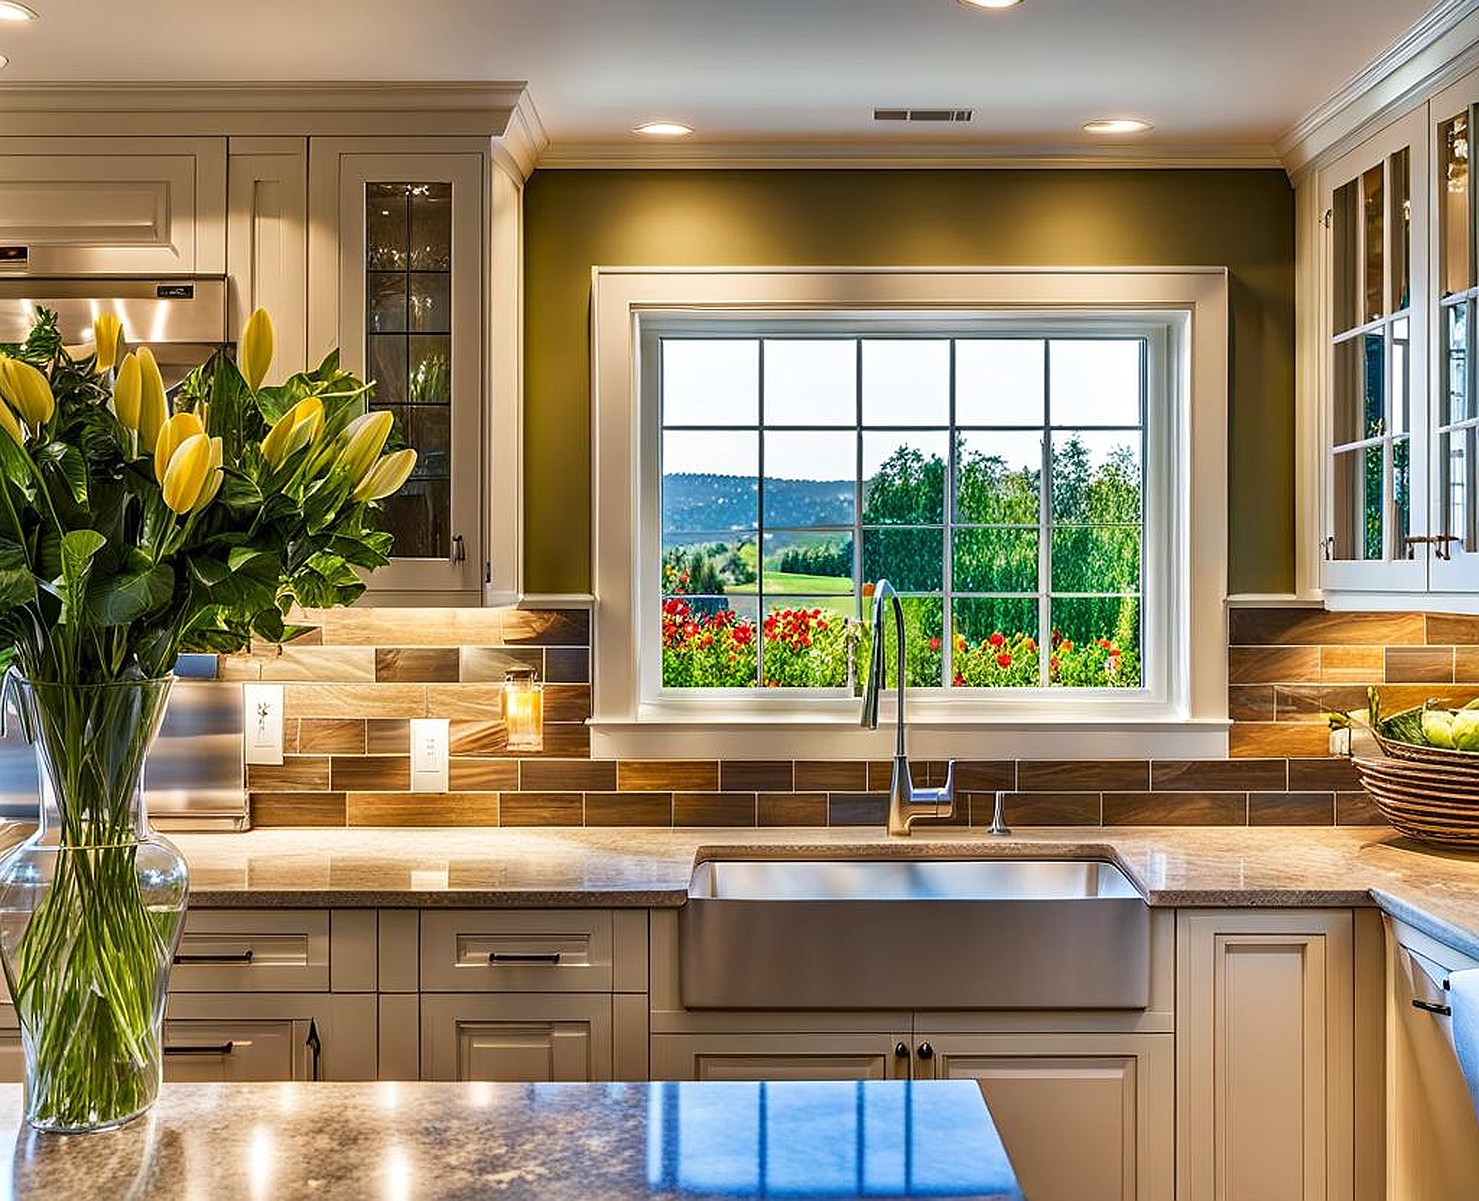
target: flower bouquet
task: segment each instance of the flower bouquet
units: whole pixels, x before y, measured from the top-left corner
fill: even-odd
[[[229,652],[293,634],[285,619],[294,604],[321,607],[350,603],[365,589],[361,574],[386,563],[392,537],[378,528],[379,502],[402,486],[415,464],[414,450],[382,453],[392,432],[389,412],[364,412],[370,387],[339,367],[337,355],[277,386],[263,386],[273,355],[273,329],[265,311],[255,312],[243,332],[238,362],[221,350],[190,374],[171,399],[147,347],[126,353],[116,317],[98,316],[89,348],[64,347],[54,314],[40,310],[25,343],[0,347],[0,658],[41,766],[42,818],[39,830],[0,861],[0,958],[17,1012],[26,1059],[26,1117],[43,1130],[85,1130],[113,1126],[149,1108],[160,1084],[162,1016],[168,975],[186,904],[186,868],[173,846],[150,833],[142,804],[142,767],[168,701],[173,665],[181,651]]]

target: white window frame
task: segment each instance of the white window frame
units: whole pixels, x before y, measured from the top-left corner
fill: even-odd
[[[643,331],[703,317],[807,319],[852,314],[944,329],[989,317],[1063,332],[1096,321],[1160,339],[1164,369],[1149,393],[1163,404],[1162,421],[1147,421],[1147,573],[1160,562],[1167,577],[1147,587],[1142,610],[1147,651],[1145,688],[1137,690],[920,690],[910,694],[911,749],[919,756],[1070,757],[1226,754],[1227,348],[1227,276],[1223,268],[1117,269],[705,269],[596,267],[593,272],[594,642],[593,752],[599,756],[838,757],[877,754],[887,735],[858,729],[856,700],[802,690],[661,690],[655,677],[656,617],[659,611],[656,564],[660,549],[658,414],[642,397],[654,395],[651,358],[642,352]]]

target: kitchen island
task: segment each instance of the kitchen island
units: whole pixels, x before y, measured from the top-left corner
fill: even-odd
[[[549,1201],[640,1198],[661,1201],[779,1194],[793,1198],[974,1198],[978,1201],[1021,1201],[1022,1195],[979,1088],[971,1081],[876,1081],[852,1083],[456,1084],[447,1083],[313,1084],[166,1084],[154,1111],[115,1131],[81,1136],[41,1135],[23,1125],[20,1087],[0,1086],[0,1129],[13,1141],[8,1169],[0,1168],[0,1197],[67,1201],[143,1197],[158,1201],[312,1198],[328,1201],[428,1201],[441,1198],[538,1198]]]

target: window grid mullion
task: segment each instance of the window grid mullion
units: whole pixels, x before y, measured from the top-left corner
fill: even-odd
[[[761,338],[757,340],[758,367],[757,372],[757,501],[756,524],[757,535],[756,558],[756,591],[757,605],[755,642],[757,654],[757,687],[764,688],[766,679],[764,666],[765,652],[765,636],[766,589],[764,555],[764,542],[766,531],[765,508],[765,429],[765,340]]]
[[[955,629],[953,599],[953,526],[955,514],[954,501],[958,463],[957,410],[957,339],[951,337],[949,341],[948,423],[946,468],[942,500],[942,544],[944,559],[942,566],[941,621],[942,652],[941,687],[952,687],[954,682],[954,655]]]
[[[862,339],[857,337],[854,341],[855,358],[855,460],[853,544],[854,572],[854,594],[857,607],[858,620],[866,626],[871,616],[864,604],[863,592],[863,541],[862,518],[864,499],[863,472],[863,391]],[[878,653],[878,648],[870,648],[870,656]]]
[[[1039,621],[1038,631],[1039,687],[1050,686],[1051,632],[1051,571],[1053,459],[1052,448],[1053,417],[1051,403],[1051,338],[1043,341],[1043,382],[1044,424],[1041,437],[1041,458],[1039,512],[1039,543],[1037,596]],[[1044,653],[1043,644],[1050,648]]]

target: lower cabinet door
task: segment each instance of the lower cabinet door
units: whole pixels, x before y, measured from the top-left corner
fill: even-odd
[[[421,1002],[422,1044],[422,1075],[424,1079],[470,1081],[602,1081],[612,1079],[612,1002],[609,994],[423,994]]]
[[[230,994],[171,994],[167,1003],[164,1036],[164,1077],[170,1081],[249,1081],[374,1080],[377,1076],[376,999],[373,994],[236,993]]]
[[[321,1040],[312,1019],[269,1018],[254,1020],[242,1018],[217,1021],[196,1019],[166,1020],[164,1034],[164,1076],[167,1081],[180,1082],[294,1081],[318,1079],[319,1057],[313,1046]]]
[[[717,1033],[693,1035],[654,1035],[651,1041],[651,1074],[653,1080],[810,1081],[907,1079],[909,1072],[908,1035],[879,1033],[830,1034]]]
[[[1170,1034],[939,1034],[914,1035],[915,1076],[978,1081],[1025,1195],[1033,1201],[1171,1201],[1174,1185],[1174,1036]]]

